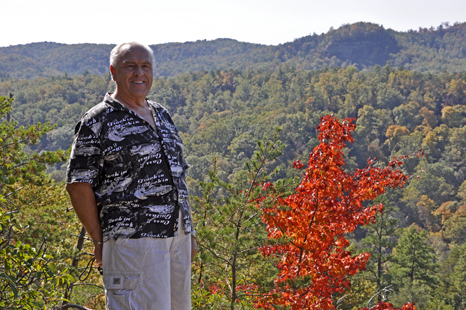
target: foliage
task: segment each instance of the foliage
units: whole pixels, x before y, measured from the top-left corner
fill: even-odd
[[[405,229],[399,240],[397,245],[394,249],[390,272],[394,275],[395,282],[397,285],[397,291],[401,293],[396,297],[401,303],[406,299],[418,304],[423,308],[426,304],[431,294],[430,290],[435,290],[438,284],[438,278],[435,276],[438,266],[435,260],[434,251],[432,247],[429,243],[427,232],[413,225]]]
[[[37,143],[42,135],[54,128],[47,123],[43,125],[39,123],[36,125],[30,125],[26,128],[22,127],[16,128],[16,122],[11,122],[3,121],[0,125],[0,165],[2,168],[1,177],[8,179],[3,184],[7,185],[9,190],[12,191],[11,185],[17,182],[20,184],[31,183],[40,184],[44,182],[45,178],[45,164],[54,164],[62,161],[66,158],[64,151],[35,153],[31,155],[23,151],[24,144],[33,144]],[[0,118],[4,118],[11,110],[10,104],[13,100],[9,100],[5,97],[0,97]]]
[[[36,309],[48,305],[56,304],[64,298],[63,293],[57,288],[74,280],[67,270],[59,270],[55,262],[52,262],[53,257],[47,254],[46,255],[47,245],[45,238],[38,249],[19,241],[15,242],[13,238],[13,234],[21,233],[24,228],[19,225],[12,212],[4,212],[0,211],[1,228],[0,235],[1,239],[0,248],[0,257],[2,257],[2,262],[0,266],[0,282],[1,286],[0,295],[0,307],[3,309]]]
[[[371,308],[366,308],[368,307],[361,308],[361,310],[367,310],[371,309],[376,310],[388,310],[395,309],[393,305],[393,304],[381,302],[380,302]],[[400,310],[414,310],[417,308],[411,303],[407,303],[400,308]]]
[[[67,211],[70,207],[69,199],[62,184],[55,184],[46,173],[46,165],[55,165],[65,160],[67,156],[65,151],[44,152],[31,154],[26,150],[54,127],[47,124],[34,124],[27,127],[17,126],[16,122],[8,120],[12,101],[0,96],[0,119],[4,119],[0,126],[0,148],[2,169],[0,173],[0,217],[1,221],[0,242],[0,308],[5,309],[31,309],[56,307],[71,297],[74,302],[76,294],[71,294],[72,287],[77,286],[78,294],[83,284],[80,275],[89,259],[87,252],[74,249],[77,239],[75,235],[81,227],[73,213]],[[99,284],[99,278],[93,277],[86,282],[94,285]],[[83,304],[89,302],[87,298],[77,302]],[[90,251],[90,242],[87,246],[87,251]]]
[[[215,156],[216,160],[216,189],[211,196],[215,200],[228,196],[220,181],[241,189],[238,176],[242,174],[244,162],[253,156],[257,140],[273,136],[275,127],[282,127],[279,138],[287,147],[282,156],[269,163],[268,171],[278,170],[269,181],[294,178],[301,172],[291,167],[296,159],[304,160],[319,142],[315,129],[321,116],[332,113],[339,118],[357,117],[353,144],[346,144],[342,151],[345,155],[345,172],[365,168],[369,157],[385,165],[394,156],[412,154],[422,148],[426,155],[421,161],[411,158],[405,159],[401,168],[404,174],[416,174],[406,188],[385,192],[386,199],[397,211],[386,208],[383,215],[397,221],[396,228],[405,228],[414,223],[429,233],[428,243],[434,248],[439,270],[429,272],[440,279],[435,290],[424,287],[415,290],[433,305],[444,305],[462,309],[460,293],[454,284],[455,268],[461,261],[456,250],[464,243],[466,228],[466,196],[465,135],[466,73],[448,73],[462,70],[461,37],[464,24],[399,33],[371,24],[343,25],[323,36],[311,35],[277,47],[268,47],[254,55],[252,46],[231,40],[190,43],[191,54],[183,50],[186,44],[175,44],[176,53],[168,46],[158,46],[164,58],[160,65],[189,67],[202,68],[197,55],[207,60],[218,44],[223,44],[217,58],[238,55],[238,61],[231,64],[232,70],[197,71],[155,80],[149,97],[167,107],[181,132],[188,161],[191,166],[187,174],[191,194],[202,197],[204,189],[199,186],[200,182],[211,183],[208,171]],[[81,75],[53,74],[42,66],[44,77],[37,77],[36,72],[30,71],[29,79],[17,79],[0,72],[0,94],[14,93],[15,97],[9,117],[18,123],[7,131],[34,125],[28,135],[33,135],[38,122],[58,124],[32,144],[24,145],[23,152],[13,156],[8,167],[0,169],[3,193],[9,201],[7,211],[21,210],[15,216],[23,226],[30,226],[14,239],[39,249],[43,234],[49,235],[47,253],[69,266],[74,255],[80,259],[79,265],[70,271],[74,277],[85,266],[91,246],[87,241],[79,254],[74,249],[80,225],[70,212],[65,212],[69,205],[62,188],[43,177],[43,162],[31,162],[33,151],[45,156],[43,152],[69,148],[75,125],[80,115],[100,101],[106,91],[112,89],[109,74],[95,75],[91,69]],[[326,64],[338,65],[344,61],[329,53],[344,54],[342,50],[325,49],[327,44],[356,50],[367,32],[369,44],[396,39],[400,53],[391,55],[393,65],[377,66],[361,71],[359,66],[325,67]],[[378,270],[375,246],[373,256],[366,264],[366,270],[351,278],[351,291],[334,295],[335,300],[349,293],[338,306],[342,309],[365,305],[368,298],[376,293],[374,271]],[[388,239],[392,244],[384,249],[387,260],[382,269],[382,282],[394,289],[400,281],[392,271],[390,247],[397,244],[399,235],[393,233]],[[371,230],[356,229],[351,236],[351,245],[347,250],[357,254],[364,249],[363,238],[374,236]],[[47,49],[55,44],[39,44],[32,46],[12,47],[9,54],[28,49],[29,57],[47,58]],[[100,292],[98,287],[79,285],[73,288],[72,301],[82,295],[82,301]],[[57,181],[63,181],[66,165],[58,161],[45,170]],[[195,291],[196,296],[206,296],[206,306],[228,298],[220,294],[211,295],[206,286]],[[264,271],[260,280],[265,286],[278,270],[272,268]],[[248,68],[240,64],[242,50],[250,55]],[[456,54],[455,67],[444,57],[451,52]],[[93,272],[89,283],[100,285],[98,276]],[[376,57],[367,47],[368,59],[374,62]],[[273,60],[273,69],[267,70],[266,63]],[[440,72],[444,69],[448,71],[437,74],[423,73],[419,71]],[[413,44],[418,44],[407,53],[404,49]],[[82,61],[70,73],[78,73]],[[250,304],[250,299],[242,294],[243,301]],[[27,135],[19,140],[29,144]],[[10,137],[6,134],[0,137],[6,142]],[[61,46],[61,52],[74,46]],[[42,45],[41,53],[32,52]],[[322,68],[308,72],[304,68]],[[269,267],[276,258],[270,256]],[[98,303],[102,295],[92,299]],[[90,49],[84,54],[93,57]],[[170,54],[177,61],[169,62]],[[56,226],[64,229],[62,236]],[[318,56],[314,55],[315,49],[320,49]],[[274,56],[267,56],[275,48]],[[256,66],[255,59],[263,63]],[[204,265],[206,273],[211,267]]]
[[[55,304],[63,298],[63,294],[57,288],[74,280],[67,270],[60,267],[47,252],[48,244],[45,238],[41,238],[37,248],[26,243],[21,242],[18,238],[30,227],[21,225],[16,216],[23,210],[16,210],[12,202],[15,198],[19,186],[36,185],[45,185],[49,180],[45,174],[45,164],[51,164],[61,161],[65,158],[64,152],[47,152],[31,155],[23,151],[25,144],[36,143],[41,136],[51,129],[50,125],[41,126],[40,124],[32,126],[16,128],[16,122],[5,120],[0,124],[0,149],[2,170],[0,174],[0,219],[1,223],[0,238],[0,255],[2,259],[0,265],[0,306],[4,309],[30,309],[41,307],[45,304]],[[0,119],[4,119],[11,110],[10,105],[12,100],[0,96]]]
[[[20,233],[16,233],[15,239],[37,248],[41,245],[39,241],[46,239],[47,243],[47,253],[53,257],[50,261],[62,272],[65,268],[69,274],[73,276],[74,280],[57,288],[70,303],[86,306],[93,309],[104,309],[105,307],[97,307],[103,294],[103,290],[101,277],[96,268],[88,265],[92,258],[93,244],[83,233],[82,238],[82,247],[79,246],[81,225],[72,209],[68,195],[62,183],[54,183],[38,186],[30,184],[16,193],[15,197],[10,199],[9,205],[20,210],[16,218],[27,228]]]
[[[383,205],[379,203],[370,207],[364,207],[362,202],[371,200],[385,192],[385,188],[395,188],[403,185],[408,178],[400,171],[395,169],[401,166],[402,162],[395,159],[384,168],[376,167],[376,160],[368,160],[368,166],[363,169],[357,169],[355,173],[348,173],[344,171],[343,149],[347,142],[353,142],[352,133],[356,127],[349,118],[340,122],[335,117],[325,116],[318,127],[320,144],[311,153],[304,177],[296,192],[286,198],[277,197],[275,203],[263,206],[263,219],[267,226],[269,238],[276,241],[261,248],[265,256],[279,256],[279,273],[275,280],[275,288],[258,300],[257,306],[267,309],[273,309],[278,306],[286,306],[292,309],[333,309],[332,294],[344,292],[350,286],[349,277],[364,269],[369,256],[366,252],[353,257],[347,249],[349,242],[344,235],[354,231],[357,226],[374,222],[376,213],[382,211]],[[294,166],[299,169],[304,166],[301,162],[297,161]]]
[[[313,34],[275,46],[271,46],[242,42],[230,39],[217,39],[212,41],[200,40],[193,42],[160,44],[151,46],[155,56],[155,72],[157,76],[173,76],[192,71],[239,69],[278,70],[281,64],[294,66],[302,70],[320,69],[329,66],[346,66],[353,65],[361,69],[371,68],[375,65],[383,66],[389,61],[395,65],[423,72],[441,73],[442,71],[457,72],[466,70],[464,41],[466,23],[451,25],[445,23],[436,28],[421,28],[417,31],[398,32],[373,23],[359,22],[351,25],[347,24],[319,35]],[[108,72],[108,54],[115,45],[91,44],[79,44],[69,45],[47,42],[5,47],[0,47],[0,77],[5,76],[29,79],[38,76],[53,76],[67,74],[73,75],[102,74]]]
[[[376,284],[376,292],[383,292],[385,288],[390,287],[391,280],[388,276],[386,270],[387,262],[390,262],[392,258],[390,254],[392,250],[396,245],[396,240],[394,234],[397,228],[398,220],[393,216],[396,209],[387,199],[386,196],[380,196],[375,199],[375,202],[381,202],[384,206],[383,212],[377,213],[375,217],[375,222],[368,225],[365,229],[367,232],[365,237],[361,241],[366,246],[363,251],[371,254],[366,273],[370,273],[370,281]],[[382,294],[377,294],[377,301],[383,301]]]
[[[200,251],[195,263],[193,274],[195,282],[194,291],[194,301],[197,309],[234,309],[238,307],[252,307],[252,299],[249,293],[267,283],[272,264],[260,256],[259,248],[266,240],[265,226],[260,222],[260,211],[255,204],[262,195],[262,188],[268,186],[270,178],[276,171],[269,172],[267,168],[281,154],[284,147],[278,139],[278,130],[273,139],[258,141],[258,149],[254,154],[251,160],[246,162],[246,169],[236,172],[233,183],[227,183],[220,180],[217,174],[216,163],[214,158],[213,170],[209,174],[209,182],[201,183],[201,187],[204,194],[202,199],[195,197],[193,207],[195,209],[194,218],[197,223],[197,229]],[[280,187],[282,191],[290,187],[289,182],[282,182]]]

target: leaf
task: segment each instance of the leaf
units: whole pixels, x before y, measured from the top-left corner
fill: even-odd
[[[267,226],[269,240],[281,240],[275,246],[267,245],[262,247],[262,255],[269,256],[280,254],[280,260],[277,265],[278,275],[275,279],[275,285],[268,293],[256,298],[256,306],[269,309],[272,305],[289,306],[293,309],[333,309],[333,296],[350,287],[349,277],[364,269],[369,256],[366,252],[354,257],[346,248],[349,243],[344,236],[354,231],[357,226],[372,223],[379,206],[363,208],[363,201],[372,200],[388,187],[396,187],[401,185],[408,179],[400,172],[389,168],[383,169],[375,168],[372,161],[368,162],[368,166],[352,174],[344,171],[344,159],[342,150],[352,139],[351,135],[356,127],[351,119],[346,119],[341,122],[333,116],[328,115],[321,118],[321,123],[318,127],[320,144],[311,152],[304,177],[294,193],[283,199],[276,199],[273,192],[269,193],[268,201],[273,202],[264,208],[262,219]],[[302,168],[301,162],[294,162],[295,168]]]

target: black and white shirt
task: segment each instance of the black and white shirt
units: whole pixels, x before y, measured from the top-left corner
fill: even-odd
[[[177,235],[179,211],[180,209],[186,234],[192,232],[192,226],[185,172],[188,166],[184,159],[181,138],[167,110],[159,104],[148,100],[149,105],[153,113],[157,130],[143,119],[107,94],[104,100],[82,116],[75,129],[75,135],[67,173],[66,183],[83,182],[90,183],[94,191],[100,217],[104,241],[111,239],[148,237],[165,238]]]

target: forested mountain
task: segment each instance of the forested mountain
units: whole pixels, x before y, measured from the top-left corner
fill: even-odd
[[[403,158],[402,171],[411,177],[402,189],[391,190],[377,200],[386,206],[383,214],[378,214],[376,224],[355,230],[349,250],[353,253],[365,252],[373,253],[366,269],[353,276],[351,290],[346,291],[337,307],[348,310],[366,305],[378,293],[399,306],[408,301],[416,302],[420,309],[464,309],[466,294],[466,56],[465,45],[466,23],[403,33],[387,30],[375,24],[359,23],[345,26],[322,35],[312,35],[278,46],[256,45],[225,39],[153,46],[157,61],[155,78],[149,97],[167,107],[180,132],[189,164],[188,180],[195,211],[210,204],[211,211],[195,215],[208,217],[209,225],[199,230],[201,245],[234,250],[240,246],[220,242],[218,236],[234,236],[226,226],[225,211],[237,215],[236,208],[245,207],[223,197],[229,189],[239,193],[247,178],[245,162],[254,156],[258,140],[271,139],[279,127],[278,137],[284,145],[283,155],[266,163],[266,171],[277,169],[271,182],[279,180],[291,185],[302,172],[293,168],[293,162],[298,159],[306,164],[310,153],[318,143],[316,128],[322,116],[332,114],[340,119],[351,117],[357,125],[353,142],[344,149],[345,170],[365,169],[369,158],[378,158],[374,169],[394,157]],[[27,178],[16,184],[8,174],[23,172],[29,178],[42,169],[24,163],[41,157],[28,156],[29,151],[51,151],[70,148],[75,125],[81,115],[100,101],[113,84],[107,71],[110,45],[38,43],[0,49],[0,95],[13,94],[13,102],[1,110],[1,150],[3,155],[0,183],[0,211],[19,212],[18,219],[32,229],[17,238],[40,249],[40,239],[44,233],[53,241],[57,267],[78,253],[69,253],[80,225],[69,212],[69,202],[61,184],[35,182],[30,184]],[[230,272],[223,261],[205,251],[198,257],[193,270],[193,308],[198,309],[224,309],[231,304],[244,309],[253,309],[252,299],[241,293],[235,303],[228,299]],[[273,264],[262,260],[257,244],[267,239],[256,206],[252,203],[254,226],[243,226],[244,250],[241,264],[235,272],[242,282],[231,291],[240,291],[249,285],[267,285]],[[39,141],[27,142],[35,127],[20,128],[39,123],[54,123]],[[65,163],[50,162],[46,172],[58,182],[63,180]],[[92,301],[85,301],[89,307],[102,308],[102,294],[94,287]],[[217,184],[229,185],[214,191],[210,185],[209,169],[214,169]],[[88,291],[78,283],[72,300],[78,302]],[[84,258],[70,269],[78,279],[77,267],[84,268]],[[21,153],[7,152],[13,146],[21,149]],[[58,228],[66,227],[66,238]],[[100,278],[94,275],[91,282],[98,283]],[[14,142],[12,133],[20,135]],[[420,150],[425,156],[416,157]],[[2,216],[14,217],[13,212]]]
[[[383,66],[389,61],[396,67],[401,66],[422,72],[440,73],[445,70],[450,72],[466,70],[466,23],[451,25],[446,23],[431,29],[421,28],[417,31],[399,32],[374,24],[361,22],[350,25],[344,25],[339,28],[320,35],[314,34],[297,39],[291,42],[273,46],[247,43],[229,39],[206,40],[193,42],[160,44],[151,46],[154,51],[156,61],[155,72],[157,76],[175,76],[183,72],[209,70],[243,69],[247,68],[276,70],[281,63],[295,66],[299,69],[312,70],[330,66],[345,66],[352,65],[360,69],[370,68],[377,64]],[[16,46],[0,47],[0,77],[31,78],[38,76],[51,76],[66,73],[70,75],[88,73],[103,74],[108,70],[108,53],[114,45],[80,44],[69,45],[49,42],[43,42]]]
[[[315,129],[321,116],[332,113],[339,118],[354,117],[357,125],[354,142],[345,149],[346,169],[350,171],[365,167],[370,156],[384,163],[393,156],[411,155],[423,148],[425,157],[405,160],[404,173],[414,176],[403,190],[391,191],[385,197],[391,224],[390,229],[383,231],[392,242],[383,248],[386,254],[395,251],[396,240],[395,227],[401,235],[411,224],[430,233],[429,238],[424,234],[418,236],[426,244],[438,267],[421,266],[420,272],[431,272],[436,281],[406,287],[407,283],[403,282],[404,263],[389,256],[383,266],[382,277],[366,280],[377,265],[370,265],[368,273],[354,280],[355,288],[369,284],[368,293],[378,289],[377,282],[396,285],[396,290],[408,291],[423,290],[422,297],[409,297],[426,306],[430,300],[457,306],[451,309],[461,309],[462,287],[450,282],[453,272],[465,253],[466,218],[466,162],[466,73],[443,73],[438,76],[385,65],[366,72],[353,67],[328,67],[318,70],[306,71],[282,64],[276,71],[250,69],[222,71],[218,70],[184,73],[172,78],[159,77],[155,79],[149,97],[167,107],[183,137],[187,160],[191,165],[188,174],[188,181],[192,195],[202,196],[203,191],[199,184],[207,179],[214,157],[219,180],[236,183],[245,161],[253,155],[257,140],[273,136],[276,127],[282,127],[279,137],[286,147],[283,155],[269,164],[269,169],[278,168],[277,179],[286,179],[300,174],[292,168],[294,160],[300,159],[305,163],[310,152],[318,143]],[[6,94],[14,90],[11,117],[21,125],[49,122],[57,124],[32,150],[45,150],[68,149],[71,143],[74,126],[81,114],[101,100],[105,92],[113,87],[109,75],[85,75],[50,77],[40,77],[33,79],[5,79],[0,84],[0,92]],[[354,251],[361,250],[370,242],[371,230],[358,230],[354,236]],[[65,164],[56,164],[47,170],[57,181],[63,179]],[[370,296],[355,292],[354,306]],[[432,273],[437,268],[443,268],[442,274]],[[400,304],[407,300],[399,297]]]
[[[348,145],[347,169],[362,168],[370,156],[386,161],[389,156],[399,154],[410,154],[422,148],[426,151],[424,165],[442,167],[432,171],[437,177],[428,177],[430,184],[437,178],[444,178],[430,188],[417,189],[420,195],[425,194],[438,205],[451,200],[466,177],[463,152],[463,127],[466,123],[466,73],[431,75],[388,66],[376,66],[373,71],[363,72],[353,67],[341,68],[337,67],[311,71],[302,71],[292,67],[282,66],[277,71],[243,70],[199,72],[185,73],[172,78],[155,78],[149,97],[167,107],[183,136],[188,160],[192,165],[190,175],[194,183],[203,180],[214,156],[218,157],[218,167],[226,181],[236,169],[241,169],[243,161],[251,156],[255,148],[255,141],[265,136],[272,136],[276,126],[281,126],[284,130],[280,139],[287,145],[287,151],[275,164],[281,167],[280,178],[294,175],[291,162],[299,158],[304,159],[317,143],[315,131],[320,116],[332,113],[339,118],[350,117],[358,119],[354,145]],[[87,74],[81,76],[55,77],[4,81],[0,83],[0,91],[5,94],[15,89],[11,117],[21,125],[50,122],[57,125],[35,148],[41,150],[69,149],[74,127],[80,115],[100,101],[107,90],[113,87],[108,75],[102,76]],[[407,162],[405,169],[408,174],[416,173],[416,165]],[[427,227],[426,221],[422,226]]]

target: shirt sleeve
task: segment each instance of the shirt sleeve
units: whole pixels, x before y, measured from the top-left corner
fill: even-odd
[[[100,129],[100,124],[94,119],[83,119],[75,126],[75,138],[72,147],[69,164],[67,168],[66,183],[85,182],[89,183],[94,189],[98,184],[100,175],[102,170],[103,162],[100,137],[100,132],[96,128]]]

